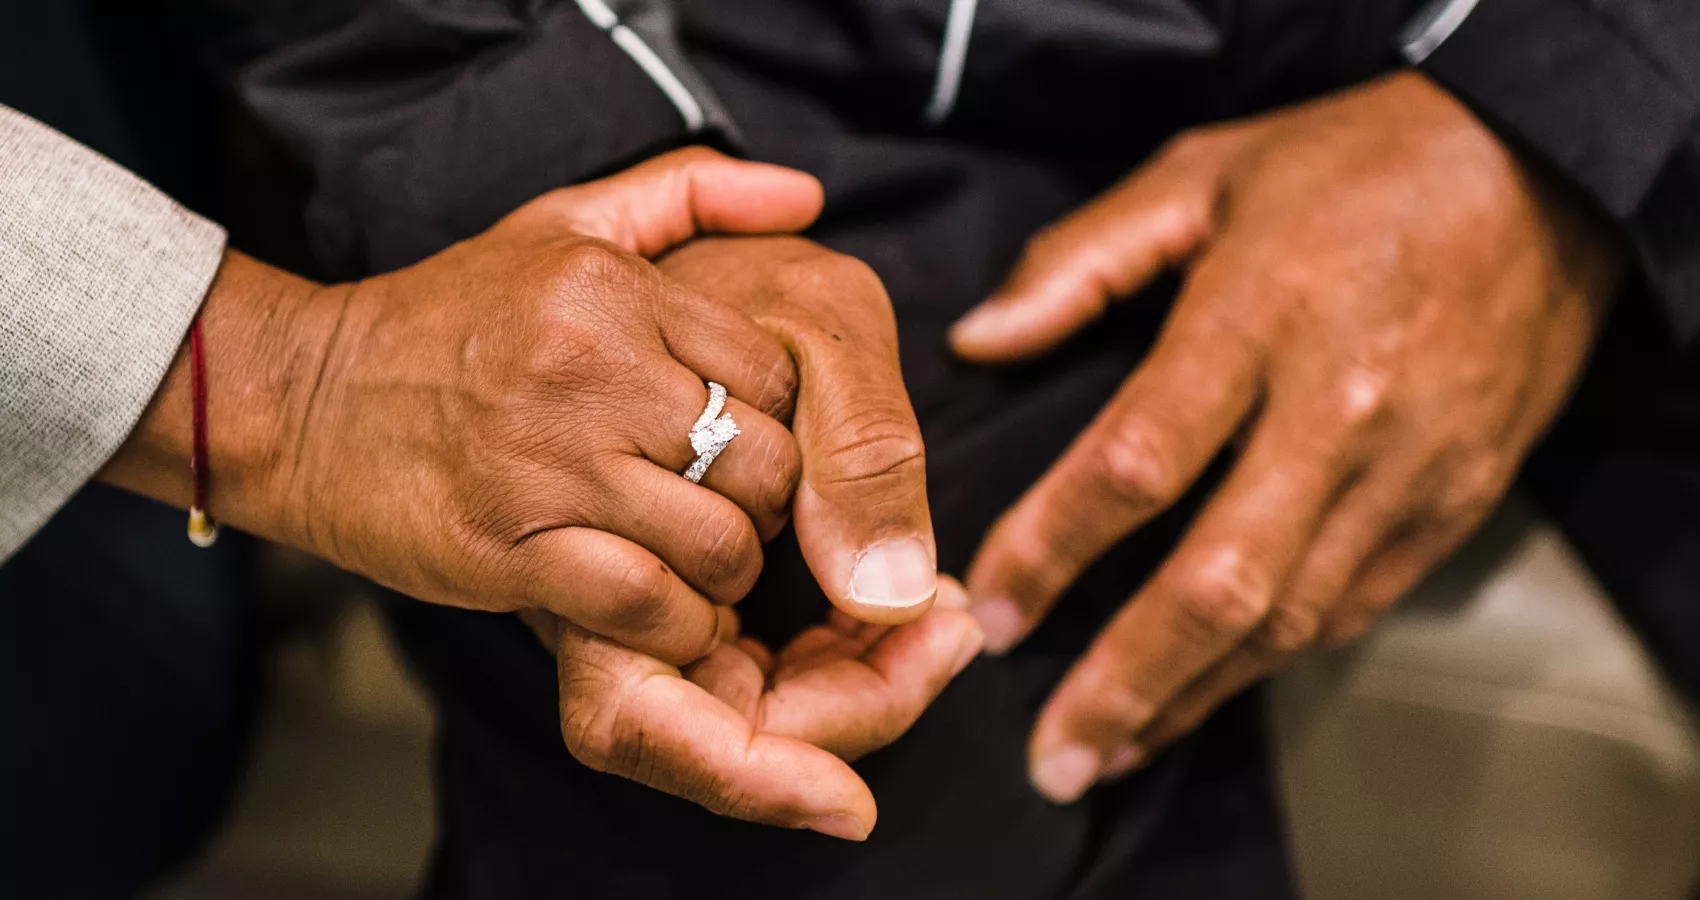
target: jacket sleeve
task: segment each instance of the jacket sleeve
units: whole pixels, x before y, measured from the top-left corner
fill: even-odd
[[[1681,0],[1439,0],[1414,22],[1404,45],[1404,54],[1509,138],[1547,160],[1587,194],[1615,221],[1632,248],[1646,282],[1659,300],[1679,347],[1700,338],[1700,2]]]
[[[354,277],[403,266],[483,229],[517,206],[546,190],[590,179],[688,142],[731,143],[732,129],[717,101],[680,52],[668,0],[367,0],[258,52],[236,67],[236,85],[242,100],[314,179],[307,215],[314,251],[329,276]]]
[[[0,293],[0,562],[12,554],[106,463],[139,420],[177,352],[223,258],[224,232],[109,160],[24,115],[0,105]]]

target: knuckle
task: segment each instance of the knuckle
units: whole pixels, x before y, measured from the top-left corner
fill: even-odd
[[[1030,526],[1016,526],[1020,529],[1012,533],[999,529],[997,536],[1010,538],[999,543],[1007,566],[1026,581],[1038,580],[1041,574],[1050,571],[1059,561],[1059,551],[1066,542],[1056,529]]]
[[[648,633],[663,628],[670,618],[670,577],[657,562],[647,559],[635,559],[621,563],[605,602],[610,606],[608,614],[613,625],[629,632]]]
[[[835,293],[847,290],[862,291],[877,289],[883,296],[884,290],[883,282],[871,266],[856,257],[822,249],[805,256],[788,260],[781,269],[780,276],[787,292]]]
[[[787,421],[794,407],[798,390],[799,378],[794,362],[788,354],[782,353],[770,358],[752,364],[753,373],[751,379],[755,391],[753,399],[755,407],[773,418],[782,422]]]
[[[1321,618],[1314,610],[1288,605],[1281,605],[1272,610],[1262,628],[1262,643],[1271,650],[1282,655],[1299,653],[1314,645],[1322,626]]]
[[[641,270],[632,257],[611,244],[595,240],[578,240],[560,253],[555,261],[557,284],[576,293],[588,292],[596,296],[605,293],[609,284],[629,284],[637,281]]]
[[[1161,452],[1148,427],[1126,427],[1100,444],[1098,467],[1107,494],[1131,506],[1166,505],[1178,496],[1182,488],[1176,469]]]
[[[1272,608],[1272,590],[1269,580],[1253,569],[1238,550],[1229,549],[1217,553],[1209,564],[1193,570],[1183,576],[1174,588],[1174,598],[1183,615],[1207,634],[1246,634],[1263,622]]]
[[[1136,734],[1145,728],[1161,711],[1158,702],[1144,694],[1138,685],[1130,684],[1111,667],[1093,666],[1080,669],[1078,696],[1094,698],[1092,707],[1081,710],[1121,733]]]
[[[926,460],[924,443],[917,429],[894,411],[881,411],[851,421],[838,431],[841,439],[825,456],[823,482],[830,484],[875,487],[889,483],[905,483],[924,476]]]
[[[1460,523],[1474,523],[1487,517],[1499,504],[1511,479],[1514,467],[1501,453],[1490,451],[1478,454],[1475,460],[1462,466],[1447,479],[1447,487],[1435,511],[1437,518],[1445,522]]]
[[[783,513],[790,509],[801,475],[801,460],[800,449],[787,432],[766,443],[763,454],[763,469],[765,482],[759,489],[757,501],[764,510],[774,513]]]
[[[562,712],[560,720],[562,738],[570,754],[577,760],[593,770],[605,772],[614,771],[618,756],[617,745],[618,724],[622,716],[619,691],[612,693],[606,703],[589,700],[578,693],[579,682],[576,677],[563,684]]]
[[[709,516],[700,526],[698,543],[699,567],[705,591],[723,600],[739,599],[750,590],[759,574],[762,562],[760,544],[752,525],[743,516],[728,513]]]
[[[561,722],[563,739],[570,754],[581,763],[594,770],[634,780],[646,785],[654,783],[657,774],[655,745],[647,736],[642,724],[631,720],[622,701],[629,692],[637,689],[637,684],[627,683],[609,694],[604,702],[586,702],[582,699],[564,701]]]
[[[1349,431],[1360,431],[1385,421],[1389,413],[1392,378],[1385,369],[1373,365],[1358,364],[1350,367],[1339,377],[1336,389],[1341,416]]]

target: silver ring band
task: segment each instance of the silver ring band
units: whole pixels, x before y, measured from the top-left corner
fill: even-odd
[[[709,397],[706,407],[689,432],[690,445],[697,456],[682,476],[691,483],[700,483],[709,467],[733,439],[741,433],[730,415],[723,413],[727,398],[727,390],[716,382],[707,382]]]

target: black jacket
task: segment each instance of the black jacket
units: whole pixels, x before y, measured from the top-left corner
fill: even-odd
[[[1691,345],[1700,327],[1700,6],[1685,0],[1313,0],[614,0],[267,0],[178,0],[240,6],[219,44],[246,101],[315,178],[308,219],[319,260],[329,275],[355,276],[411,262],[476,231],[544,189],[601,175],[659,151],[698,140],[769,158],[808,134],[853,135],[870,146],[936,146],[942,157],[1020,155],[1079,183],[1081,198],[1131,167],[1162,140],[1191,125],[1250,114],[1358,82],[1399,66],[1436,19],[1469,12],[1419,64],[1511,142],[1550,165],[1609,215],[1632,250],[1642,282],[1624,301],[1573,411],[1530,467],[1530,480],[1662,656],[1700,689],[1700,413]],[[689,116],[598,19],[603,9],[653,51],[696,102],[700,116]],[[781,95],[806,107],[753,143],[723,98],[762,116]],[[941,89],[951,11],[971,11],[955,91]]]

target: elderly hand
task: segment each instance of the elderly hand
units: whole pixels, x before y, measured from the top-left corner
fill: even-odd
[[[749,590],[762,566],[761,540],[782,528],[797,478],[798,455],[787,427],[797,376],[787,347],[743,313],[670,280],[644,259],[707,230],[762,232],[803,227],[819,212],[821,187],[802,173],[691,149],[659,158],[613,178],[544,195],[479,235],[415,265],[354,284],[323,287],[290,278],[232,253],[201,312],[208,351],[212,511],[238,527],[312,552],[423,601],[487,610],[546,609],[598,634],[680,666],[706,656],[720,644],[718,604],[732,603]],[[188,405],[181,359],[132,439],[104,474],[109,480],[170,501],[186,499]],[[699,486],[679,476],[694,457],[687,435],[707,401],[706,379],[728,386],[729,409],[742,431]]]
[[[1245,438],[1231,471],[1173,553],[1112,621],[1043,708],[1030,741],[1031,777],[1045,795],[1067,803],[1100,779],[1118,777],[1202,721],[1214,708],[1316,643],[1350,641],[1476,528],[1502,496],[1525,455],[1564,403],[1585,360],[1620,267],[1615,243],[1586,209],[1525,166],[1456,100],[1421,75],[1406,72],[1290,110],[1187,134],[1098,200],[1037,236],[999,294],[955,326],[953,345],[966,358],[997,363],[1043,353],[1169,266],[1185,268],[1185,285],[1151,354],[1069,452],[993,527],[970,570],[967,582],[992,648],[1007,649],[1023,637],[1092,561],[1176,500],[1238,433]]]
[[[664,273],[738,309],[780,339],[797,362],[799,387],[793,424],[802,460],[794,523],[803,555],[836,608],[825,625],[806,631],[776,655],[751,639],[738,639],[735,615],[725,609],[719,649],[685,671],[545,615],[528,615],[527,621],[557,651],[563,736],[573,756],[593,768],[629,777],[734,817],[861,840],[873,827],[878,810],[870,791],[845,762],[884,746],[905,732],[952,678],[978,654],[984,638],[959,584],[937,581],[920,433],[899,372],[895,319],[879,278],[857,261],[796,238],[725,238],[694,241],[660,263]]]
[[[354,285],[321,288],[231,253],[201,314],[209,350],[213,508],[235,526],[301,547],[423,600],[488,610],[518,610],[559,654],[563,735],[579,759],[739,817],[860,839],[874,824],[874,799],[845,761],[894,740],[979,649],[983,636],[958,585],[934,608],[937,581],[919,435],[897,368],[895,321],[883,289],[867,267],[803,241],[700,242],[657,268],[646,261],[703,231],[766,232],[803,228],[820,212],[820,185],[804,174],[692,150],[664,156],[608,180],[547,194],[486,232],[410,268]],[[762,566],[760,543],[784,526],[795,496],[801,546],[838,612],[778,655],[740,637],[730,605],[746,593]],[[132,437],[103,473],[105,480],[181,505],[188,497],[188,366],[181,356]],[[686,435],[706,403],[705,379],[728,386],[728,409],[742,431],[696,485],[679,476],[694,456]]]

